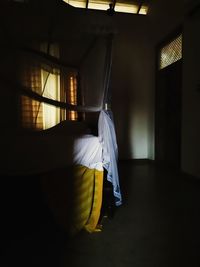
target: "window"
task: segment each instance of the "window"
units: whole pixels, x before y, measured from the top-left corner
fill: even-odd
[[[117,0],[115,3],[114,10],[115,12],[119,12],[136,14],[143,15],[147,15],[148,11],[148,4],[147,6],[148,1],[139,1],[121,0]],[[104,10],[104,11],[108,10],[113,2],[109,0],[62,0],[72,6],[76,7],[77,8],[94,9],[95,10]]]
[[[50,99],[68,103],[73,105],[77,105],[77,80],[75,71],[61,72],[55,68],[51,71],[46,68],[41,68],[38,64],[33,64],[28,66],[24,68],[23,79],[23,85],[28,88],[37,93],[45,97]],[[67,111],[58,107],[45,103],[34,100],[27,96],[21,96],[21,119],[23,128],[27,128],[31,129],[40,130],[47,129],[56,125],[61,121],[66,119],[71,120],[78,120],[78,113],[75,111]],[[61,82],[64,76],[66,81],[62,84]]]
[[[163,47],[162,47],[160,51],[159,62],[159,69],[162,69],[174,63],[182,58],[182,34],[179,35],[179,36],[169,43]]]
[[[30,98],[31,97],[23,96],[21,98],[22,116],[21,114],[22,122],[22,126],[25,128],[42,130],[43,129],[47,129],[54,126],[61,121],[61,112],[60,108],[55,107],[55,106],[40,102]],[[41,95],[48,98],[55,100],[60,100],[60,75],[51,73],[43,69],[39,71],[30,73],[30,79],[26,86]],[[37,88],[37,90],[34,89]]]
[[[39,130],[43,129],[43,123],[42,108],[41,103],[32,99],[29,97],[25,96],[21,96],[21,105],[22,109],[21,116],[22,126],[23,128],[34,129],[39,129]]]
[[[119,2],[117,2],[115,6],[115,11],[118,12],[130,13],[137,14],[138,9],[138,5],[134,4]]]

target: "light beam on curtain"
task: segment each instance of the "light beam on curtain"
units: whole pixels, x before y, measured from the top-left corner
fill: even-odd
[[[20,61],[21,61],[21,76],[20,80],[23,86],[47,98],[59,101],[66,102],[73,105],[77,105],[77,85],[76,74],[74,71],[55,68],[48,64],[48,62],[43,61],[26,54],[22,54]],[[21,119],[23,128],[36,129],[42,130],[43,129],[47,129],[56,125],[61,121],[66,119],[66,115],[68,114],[67,119],[72,120],[77,120],[78,115],[76,111],[70,111],[66,112],[66,110],[61,108],[34,100],[27,96],[21,96]],[[59,58],[59,46],[56,44],[50,44],[44,43],[40,45],[40,51],[41,51],[55,57],[55,58]]]
[[[46,72],[48,71],[42,70],[41,69],[41,74],[42,88],[44,88],[44,91],[43,96],[52,99],[60,101],[60,75],[58,74],[54,74]],[[42,103],[43,117],[43,129],[47,129],[54,126],[60,122],[60,109],[51,105],[45,104],[47,103]]]

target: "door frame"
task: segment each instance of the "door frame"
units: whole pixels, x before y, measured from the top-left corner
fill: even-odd
[[[155,123],[154,128],[154,136],[155,144],[154,148],[155,162],[160,164],[167,165],[168,165],[166,161],[161,162],[158,158],[157,145],[157,140],[156,142],[158,131],[158,114],[157,107],[159,84],[158,84],[160,72],[161,70],[159,69],[160,57],[160,52],[163,47],[168,44],[172,41],[178,37],[178,35],[182,34],[182,39],[183,37],[183,25],[179,25],[176,29],[169,34],[161,41],[155,46],[155,86],[154,105],[154,111],[155,109],[154,118]],[[181,128],[182,118],[182,93],[180,94],[181,100],[180,98],[181,103],[180,118],[180,154],[178,170],[179,169],[181,168],[181,138],[182,126]],[[182,57],[181,61],[183,58],[183,46],[182,49]],[[171,66],[170,65],[166,67],[166,68]],[[182,92],[182,89],[181,87],[181,91]]]

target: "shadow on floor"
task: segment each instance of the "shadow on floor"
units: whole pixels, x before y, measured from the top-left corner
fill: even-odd
[[[8,181],[7,177],[2,177],[1,198],[1,213],[2,217],[1,240],[3,255],[1,259],[1,266],[61,266],[80,267],[84,266],[91,267],[127,267],[131,266],[138,267],[200,267],[200,261],[199,255],[200,243],[200,184],[193,180],[186,179],[179,173],[169,169],[156,167],[152,164],[138,164],[130,162],[121,162],[119,168],[124,204],[117,210],[113,219],[104,221],[102,232],[91,234],[81,232],[76,237],[70,238],[62,227],[56,221],[52,213],[48,208],[36,177],[30,181],[13,178]]]

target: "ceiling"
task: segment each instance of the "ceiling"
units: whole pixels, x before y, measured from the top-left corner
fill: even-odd
[[[149,4],[149,0],[144,1],[140,0],[62,0],[66,3],[74,7],[79,8],[88,9],[110,11],[111,13],[118,12],[135,14],[142,15],[147,15],[148,11]]]

